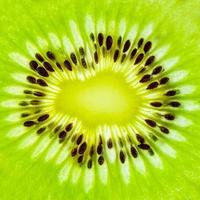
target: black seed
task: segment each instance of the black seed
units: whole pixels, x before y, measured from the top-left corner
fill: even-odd
[[[49,118],[49,114],[44,114],[46,115],[43,115],[38,118],[38,122],[42,122],[48,119]]]
[[[124,45],[123,52],[125,52],[129,49],[130,45],[131,45],[130,40],[127,40]]]
[[[102,33],[99,33],[98,36],[98,41],[100,46],[102,46],[103,42],[103,40],[104,38]]]
[[[174,101],[172,102],[170,102],[169,105],[171,105],[173,107],[178,107],[182,104],[180,102]]]
[[[122,40],[122,37],[120,35],[117,41],[118,47],[120,48]]]
[[[155,107],[161,107],[162,105],[162,103],[160,102],[152,102],[149,104]]]
[[[121,150],[119,155],[121,163],[124,163],[125,161],[125,155],[122,150]]]
[[[86,150],[87,146],[86,142],[85,142],[81,144],[78,151],[80,155],[81,154],[85,154],[84,153]]]
[[[41,86],[48,86],[48,85],[45,81],[41,79],[37,79],[37,83]]]
[[[115,50],[113,59],[115,63],[117,61],[119,54],[119,50],[117,50],[119,49]]]
[[[78,163],[81,163],[83,160],[83,156],[82,155],[78,157]]]
[[[135,159],[138,155],[137,151],[135,147],[131,146],[130,150],[131,152],[131,154]]]
[[[36,53],[35,56],[35,58],[41,62],[45,61],[44,60],[44,58],[38,53]]]
[[[96,51],[94,54],[95,63],[97,64],[98,62],[98,53]]]
[[[45,68],[43,67],[39,67],[38,66],[37,71],[41,76],[48,77],[49,75]]]
[[[169,132],[169,131],[166,127],[160,126],[159,129],[160,127],[160,131],[166,134],[170,133]]]
[[[77,152],[77,148],[73,148],[75,149],[72,149],[71,154],[72,157],[76,156]]]
[[[146,89],[153,89],[157,88],[159,84],[157,83],[159,82],[152,82],[152,83],[148,85]]]
[[[73,53],[71,53],[70,57],[72,61],[76,66],[77,63],[77,59],[75,54]]]
[[[137,53],[137,49],[135,48],[134,48],[131,53],[130,58],[130,59],[134,59],[133,58],[136,54]]]
[[[147,69],[143,67],[139,70],[138,74],[144,73],[143,72]]]
[[[27,78],[26,78],[30,83],[35,84],[36,82],[36,78],[35,78],[31,76],[27,76]]]
[[[83,47],[80,47],[79,50],[80,55],[84,56],[85,54]]]
[[[30,116],[30,114],[28,113],[22,113],[21,116],[23,118]]]
[[[123,54],[121,60],[121,62],[122,64],[126,56],[126,54]]]
[[[65,60],[64,63],[65,67],[70,71],[72,71],[72,67],[70,62],[67,60]]]
[[[73,127],[73,123],[71,123],[67,125],[65,129],[67,132],[71,131]]]
[[[142,45],[144,40],[142,37],[138,42],[138,47],[139,49]]]
[[[31,68],[31,69],[36,70],[38,66],[38,63],[36,61],[32,60],[32,62],[31,60],[29,64]]]
[[[37,134],[39,134],[43,133],[46,129],[47,128],[43,127],[37,130]]]
[[[50,63],[49,63],[45,61],[43,64],[43,65],[45,68],[47,70],[51,72],[54,72],[54,70]]]
[[[24,121],[24,126],[29,127],[30,127],[36,124],[34,121],[26,121],[25,123]]]
[[[145,121],[148,125],[152,127],[156,127],[156,122],[152,120],[148,119],[145,119]]]
[[[92,145],[90,149],[90,152],[89,153],[91,157],[94,153],[94,146]]]
[[[45,96],[45,94],[41,92],[37,91],[33,93],[35,96],[41,96],[39,97]]]
[[[61,126],[62,125],[58,126],[54,129],[54,133],[56,133],[60,130]]]
[[[168,92],[164,94],[167,96],[175,96],[176,95],[176,91],[174,90],[170,90],[168,91],[166,91]]]
[[[49,50],[46,54],[49,59],[54,60],[55,59],[55,55],[50,51]]]
[[[143,143],[145,142],[145,139],[141,136],[142,135],[136,134],[136,139],[137,137],[138,142]]]
[[[92,159],[90,159],[87,164],[88,169],[91,169],[92,167]]]
[[[41,102],[42,101],[36,100],[32,100],[30,101],[31,105],[39,105]]]
[[[56,62],[56,65],[62,72],[63,70],[61,66],[60,63]]]
[[[101,166],[104,162],[104,160],[103,156],[100,156],[98,159],[99,166],[100,164]]]
[[[100,155],[102,153],[103,149],[102,145],[100,143],[97,147],[97,153]]]
[[[145,65],[146,66],[151,65],[154,61],[155,60],[155,56],[151,56],[146,60]]]
[[[32,94],[32,91],[28,90],[24,90],[24,94]]]
[[[99,144],[102,144],[102,138],[100,134],[99,137]]]
[[[110,50],[112,46],[113,40],[111,36],[107,36],[106,41],[106,46],[107,50]]]
[[[149,41],[145,43],[147,44],[144,45],[144,52],[146,53],[151,49],[152,43]]]
[[[23,101],[18,104],[21,106],[28,106],[29,104],[27,103],[29,102]]]
[[[59,138],[62,139],[64,139],[66,137],[67,133],[65,131],[61,131],[59,134]]]
[[[142,53],[140,53],[137,57],[134,63],[134,65],[139,64],[142,60],[144,58],[144,54]]]
[[[143,143],[144,144],[139,144],[138,147],[144,150],[149,150],[150,148],[151,147],[147,144]]]
[[[142,83],[150,81],[151,77],[151,75],[147,74],[143,76],[139,82]]]
[[[83,136],[83,134],[81,134],[77,139],[76,144],[78,145],[82,142]]]
[[[94,35],[93,33],[90,33],[90,37],[93,42],[95,40]]]
[[[110,150],[113,146],[111,138],[107,141],[107,146]]]
[[[158,66],[153,70],[152,74],[154,75],[159,74],[162,70],[162,66]]]
[[[85,59],[83,58],[81,58],[81,62],[83,67],[86,68],[87,68],[87,64]]]
[[[169,80],[169,78],[168,77],[164,77],[159,81],[161,85],[162,84],[166,84]]]
[[[175,116],[169,113],[167,114],[165,114],[164,117],[168,120],[174,120],[175,118]]]

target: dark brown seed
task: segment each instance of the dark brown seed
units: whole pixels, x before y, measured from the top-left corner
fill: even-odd
[[[149,104],[155,107],[161,107],[162,105],[162,103],[160,102],[152,102]]]
[[[151,49],[152,43],[149,41],[145,43],[147,44],[144,45],[144,52],[146,53]]]
[[[27,76],[27,78],[26,78],[30,83],[35,84],[36,82],[36,78],[35,78],[32,76]]]
[[[48,119],[49,118],[49,114],[45,114],[43,115],[38,118],[38,122],[42,122]]]
[[[116,62],[118,58],[119,54],[119,50],[117,50],[119,49],[115,50],[113,60],[114,58],[114,62]]]
[[[78,163],[81,163],[83,160],[83,156],[82,155],[78,157]]]
[[[79,50],[80,55],[84,56],[85,54],[83,47],[80,47]]]
[[[64,139],[66,137],[67,133],[65,131],[61,131],[59,134],[59,138],[62,139]]]
[[[131,145],[130,152],[131,150],[131,155],[135,158],[136,158],[138,154],[136,148],[132,146]]]
[[[39,67],[38,66],[37,71],[39,74],[40,75],[46,77],[50,76],[49,75],[45,68],[43,67]]]
[[[166,127],[160,126],[159,129],[160,127],[160,131],[166,134],[170,133],[169,132],[169,131]]]
[[[93,42],[95,40],[94,35],[93,33],[90,33],[90,37]]]
[[[139,49],[142,45],[144,40],[142,37],[138,42],[138,47]]]
[[[92,159],[90,159],[87,164],[88,169],[91,169],[92,167]]]
[[[87,64],[85,58],[81,58],[81,63],[84,68],[87,68]]]
[[[142,73],[147,69],[143,67],[139,69],[138,75]]]
[[[77,59],[75,54],[73,53],[71,53],[70,57],[72,61],[76,66],[77,64]]]
[[[45,68],[47,70],[51,72],[54,72],[54,70],[50,63],[49,63],[45,61],[43,64],[43,65]]]
[[[91,157],[94,153],[94,146],[92,145],[90,149],[90,152],[89,153]]]
[[[65,129],[67,132],[71,131],[73,127],[73,123],[71,123],[67,125]]]
[[[103,40],[104,38],[102,33],[99,33],[98,36],[98,41],[100,46],[104,45],[103,44]]]
[[[121,62],[122,64],[126,56],[126,54],[123,54],[121,60]]]
[[[31,69],[36,70],[38,66],[38,63],[36,61],[32,60],[32,62],[31,60],[29,64],[31,68]]]
[[[80,155],[81,154],[85,154],[84,153],[86,150],[87,146],[86,142],[85,142],[81,144],[78,151]]]
[[[139,144],[138,147],[144,150],[146,150],[150,149],[150,146],[148,144],[142,143],[144,144]]]
[[[37,130],[37,134],[39,134],[43,133],[46,129],[47,128],[43,127]]]
[[[100,155],[102,153],[103,149],[101,144],[100,143],[97,147],[97,153]]]
[[[125,161],[125,155],[122,150],[121,150],[119,155],[121,163],[123,164]]]
[[[35,96],[41,96],[39,97],[45,96],[45,94],[41,92],[37,91],[33,93]]]
[[[145,142],[145,139],[141,136],[142,135],[136,134],[136,139],[137,137],[138,142],[143,143]]]
[[[45,61],[44,60],[44,58],[38,53],[36,53],[35,56],[35,58],[41,62]]]
[[[56,65],[62,72],[63,70],[61,66],[60,63],[56,62]]]
[[[104,160],[103,156],[100,156],[98,159],[99,166],[100,164],[101,166],[104,162]]]
[[[94,54],[95,63],[97,64],[98,62],[98,54],[96,50]]]
[[[117,41],[118,47],[120,48],[122,41],[122,37],[120,35]]]
[[[36,124],[34,121],[26,121],[25,123],[24,121],[24,126],[29,127],[30,127]]]
[[[22,113],[21,116],[23,118],[30,116],[30,114],[28,113]]]
[[[174,120],[175,118],[175,116],[169,113],[167,114],[165,114],[164,117],[168,120]]]
[[[77,148],[73,148],[75,149],[72,149],[71,154],[72,157],[76,156],[77,152]]]
[[[123,52],[125,52],[129,49],[130,45],[131,45],[130,40],[127,40],[124,45]]]
[[[168,92],[164,94],[167,96],[175,96],[176,95],[176,91],[174,90],[170,90],[168,91],[166,91]]]
[[[134,59],[132,58],[136,55],[137,51],[137,50],[138,49],[134,48],[131,53],[130,55],[130,59]]]
[[[160,79],[159,83],[160,81],[160,84],[166,84],[169,80],[169,78],[167,77],[162,77],[164,78]]]
[[[178,107],[182,104],[180,102],[174,101],[172,102],[170,102],[169,105],[173,107]]]
[[[154,75],[159,74],[162,70],[162,66],[158,66],[153,70],[152,74]]]
[[[50,51],[49,50],[46,54],[49,59],[54,60],[55,59],[55,55]]]
[[[28,90],[24,90],[24,94],[32,94],[32,91]]]
[[[72,71],[72,67],[70,62],[67,60],[64,61],[64,66],[70,71]]]
[[[29,104],[27,103],[29,102],[23,101],[18,104],[21,106],[28,106]]]
[[[142,60],[144,58],[144,54],[142,53],[140,53],[137,57],[134,63],[134,65],[139,64]]]
[[[145,119],[145,121],[148,125],[152,127],[156,127],[156,122],[152,120],[148,119]]]
[[[32,100],[30,101],[31,105],[39,105],[41,102],[42,101],[36,100]]]
[[[106,46],[107,50],[110,50],[112,46],[113,40],[111,36],[107,36],[106,41]]]
[[[151,65],[154,61],[155,60],[155,56],[151,56],[146,60],[145,65],[146,66]]]
[[[142,83],[144,83],[150,81],[151,77],[151,75],[147,74],[145,75],[141,78],[139,82]]]
[[[76,144],[78,145],[82,142],[83,136],[83,134],[81,134],[77,139]]]
[[[107,141],[107,146],[110,150],[113,146],[111,138]]]
[[[157,83],[159,82],[153,82],[149,84],[146,89],[153,89],[157,88],[159,84]]]
[[[45,86],[44,87],[49,85],[45,82],[45,81],[41,79],[37,79],[37,83],[41,86]]]

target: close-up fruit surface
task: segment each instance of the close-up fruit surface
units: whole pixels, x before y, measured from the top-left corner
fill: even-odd
[[[165,200],[200,200],[200,53],[200,0],[187,1],[129,0],[63,0],[59,1],[49,0],[36,1],[32,0],[0,0],[0,133],[0,200],[18,199],[23,200],[80,200],[84,199]]]

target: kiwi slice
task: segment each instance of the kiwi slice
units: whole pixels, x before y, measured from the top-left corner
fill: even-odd
[[[0,21],[1,28],[0,35],[0,81],[1,85],[0,96],[1,133],[0,142],[0,199],[69,199],[196,199],[200,199],[199,162],[200,157],[199,126],[199,105],[200,88],[199,84],[200,48],[200,18],[199,14],[200,6],[198,1],[136,1],[130,0],[124,1],[104,0],[92,2],[88,0],[80,1],[9,1],[1,0]]]

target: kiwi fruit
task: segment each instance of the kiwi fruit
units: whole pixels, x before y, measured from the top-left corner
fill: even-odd
[[[200,169],[199,165],[200,155],[200,122],[199,106],[200,86],[199,82],[200,52],[200,5],[198,0],[186,1],[147,1],[128,0],[124,1],[106,0],[96,1],[82,0],[41,1],[23,0],[1,0],[0,30],[0,113],[1,117],[0,130],[0,199],[38,199],[58,200],[77,199],[134,199],[149,200],[154,199],[179,200],[193,200],[200,199]]]

